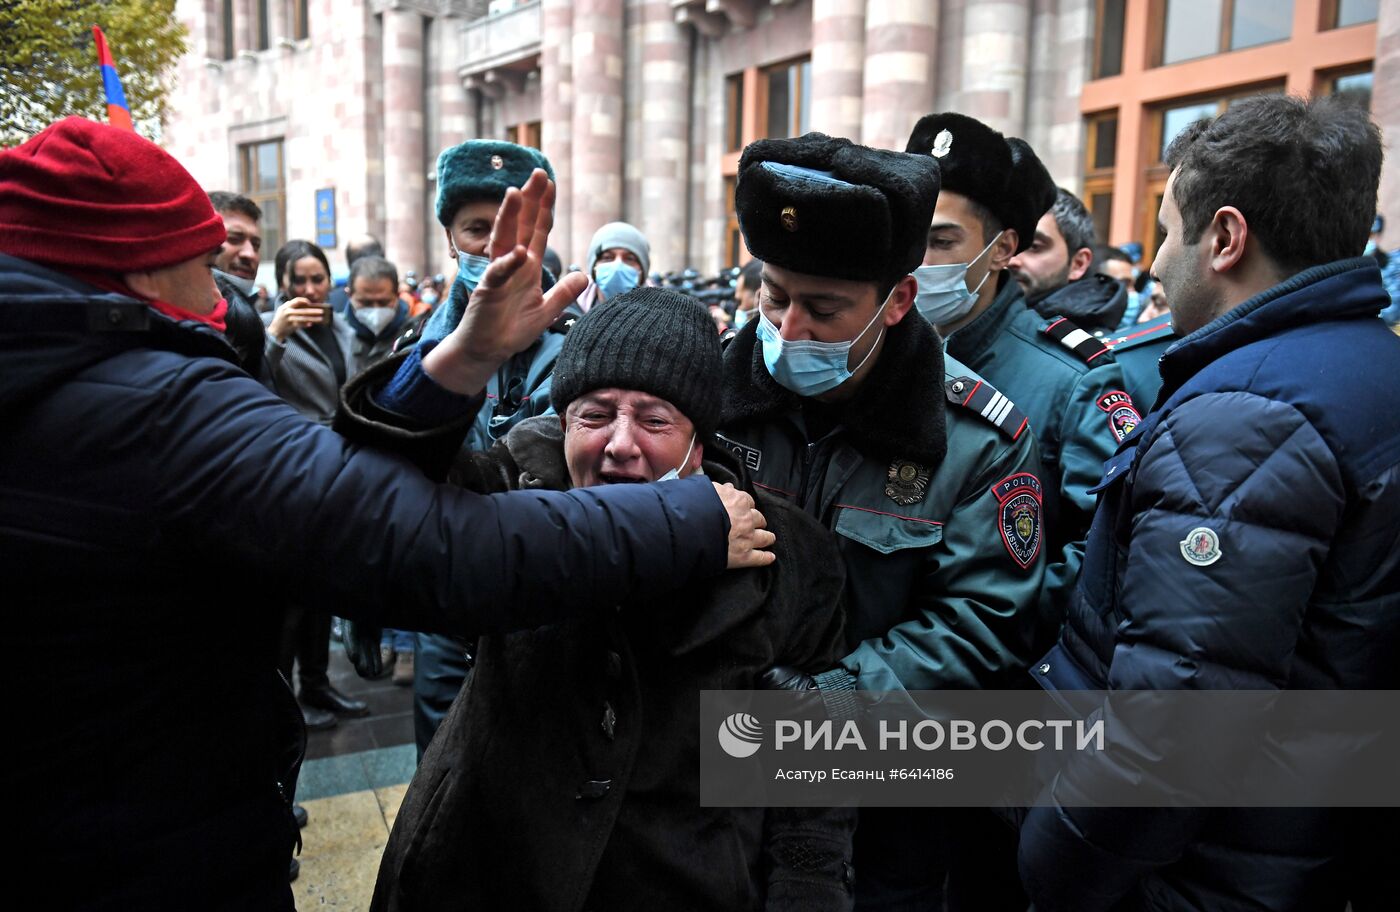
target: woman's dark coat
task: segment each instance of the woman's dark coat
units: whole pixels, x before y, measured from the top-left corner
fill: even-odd
[[[755,688],[758,674],[775,665],[792,665],[814,673],[831,668],[842,652],[842,564],[829,534],[797,509],[761,493],[756,498],[777,538],[775,565],[761,570],[726,573],[714,581],[543,629],[480,639],[473,673],[426,753],[399,813],[383,860],[373,908],[382,910],[494,909],[569,910],[641,910],[842,909],[850,907],[850,841],[855,815],[848,811],[700,807],[699,789],[699,691]],[[569,487],[559,417],[547,416],[524,421],[487,453],[463,454],[449,479],[477,491]],[[737,481],[729,451],[715,445],[705,450],[705,471],[714,481]],[[351,411],[374,380],[365,375],[346,389]],[[392,371],[392,361],[369,375]],[[660,615],[664,604],[682,608]]]

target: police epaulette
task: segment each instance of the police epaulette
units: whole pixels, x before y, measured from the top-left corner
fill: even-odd
[[[1127,349],[1163,339],[1175,337],[1175,333],[1171,325],[1170,314],[1166,314],[1147,323],[1133,327],[1131,331],[1106,340],[1106,344],[1112,349],[1116,350],[1120,347]]]
[[[1065,317],[1056,317],[1041,331],[1072,351],[1086,363],[1091,364],[1098,358],[1108,352],[1109,348],[1103,341],[1084,330]]]
[[[947,397],[950,402],[976,412],[995,426],[1010,439],[1017,440],[1027,427],[1029,419],[1011,401],[985,381],[974,377],[959,377],[946,381],[945,388]]]
[[[566,311],[549,327],[549,331],[560,334],[567,334],[572,327],[577,323],[580,318],[577,314]]]

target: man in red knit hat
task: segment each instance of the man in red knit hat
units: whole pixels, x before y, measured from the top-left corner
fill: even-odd
[[[271,657],[276,618],[265,593],[292,591],[303,605],[399,627],[475,635],[531,628],[636,599],[668,604],[662,596],[733,567],[769,564],[771,539],[749,496],[698,477],[656,484],[481,496],[433,483],[403,461],[357,445],[302,417],[237,367],[235,353],[220,331],[223,308],[210,271],[225,231],[207,196],[173,157],[131,132],[68,117],[0,158],[0,577],[43,613],[26,638],[19,677],[45,682],[37,697],[19,704],[24,745],[9,778],[26,831],[13,866],[51,905],[67,909],[292,909],[286,856],[297,835],[290,808],[304,743],[299,712]],[[492,260],[459,327],[396,376],[398,401],[462,415],[439,447],[455,454],[498,364],[536,339],[587,280],[563,280],[546,298],[540,275],[554,189],[538,171],[523,190],[510,191],[495,225]]]

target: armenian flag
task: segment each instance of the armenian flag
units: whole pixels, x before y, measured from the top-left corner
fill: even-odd
[[[93,26],[93,30],[107,104],[109,123],[113,126],[135,132],[129,109],[115,64],[104,35],[99,26]]]

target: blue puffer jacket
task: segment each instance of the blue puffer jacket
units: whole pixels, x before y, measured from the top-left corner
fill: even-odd
[[[564,492],[525,492],[485,496],[433,484],[407,461],[359,447],[301,416],[233,364],[234,350],[208,326],[169,320],[144,305],[11,257],[0,256],[0,559],[18,664],[10,674],[32,688],[14,707],[13,731],[20,740],[5,780],[24,831],[11,866],[51,891],[51,905],[83,909],[291,909],[286,867],[295,832],[287,806],[295,779],[300,719],[274,668],[275,609],[290,595],[306,606],[403,628],[475,633],[536,627],[633,598],[664,604],[663,593],[723,570],[728,520],[708,480]]]
[[[1241,305],[1175,344],[1162,359],[1162,402],[1107,465],[1081,576],[1060,642],[1033,670],[1046,689],[1400,689],[1400,341],[1375,316],[1387,301],[1374,260],[1355,258],[1307,270]],[[1357,912],[1395,901],[1377,888],[1385,868],[1395,865],[1395,815],[1391,812],[1307,810],[1162,810],[1089,807],[1097,784],[1128,775],[1152,775],[1112,750],[1075,757],[1055,781],[1053,796],[1071,806],[1033,808],[1022,827],[1019,867],[1037,912],[1106,910],[1342,910],[1349,899]],[[1123,736],[1169,746],[1181,722],[1165,712]]]

